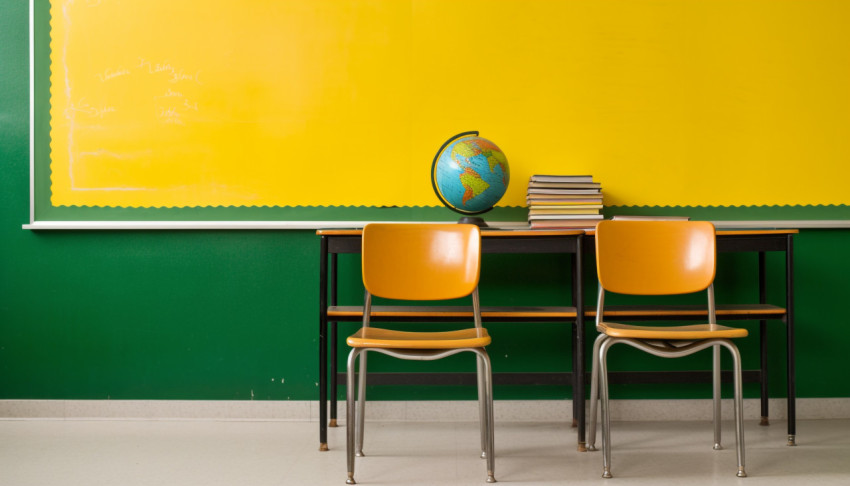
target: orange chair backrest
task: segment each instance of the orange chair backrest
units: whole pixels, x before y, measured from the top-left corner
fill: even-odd
[[[716,264],[716,236],[713,224],[699,221],[602,221],[597,225],[595,237],[598,279],[605,290],[623,294],[642,295],[666,295],[690,293],[705,290],[714,280]]]
[[[365,226],[362,237],[362,271],[364,285],[371,294],[385,298],[407,300],[439,300],[463,297],[471,294],[479,282],[481,251],[481,236],[478,226],[463,224],[407,224],[373,223]]]

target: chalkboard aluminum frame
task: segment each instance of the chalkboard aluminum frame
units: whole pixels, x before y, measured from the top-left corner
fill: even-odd
[[[222,220],[73,220],[38,220],[36,212],[36,144],[36,12],[35,0],[29,0],[29,87],[30,121],[30,206],[29,223],[21,225],[24,230],[178,230],[185,229],[208,230],[259,230],[342,228],[360,228],[371,220]],[[753,220],[751,221],[714,221],[715,226],[725,229],[740,228],[850,228],[850,220]],[[527,226],[523,223],[509,222],[492,222],[491,226],[503,228],[517,228]],[[44,1],[44,8],[49,9],[49,1]]]

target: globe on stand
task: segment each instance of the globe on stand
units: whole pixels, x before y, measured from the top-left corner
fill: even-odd
[[[432,164],[431,175],[433,188],[438,198],[446,207],[463,215],[458,222],[476,224],[483,227],[487,226],[482,218],[474,216],[491,210],[505,194],[509,183],[510,173],[507,158],[495,143],[480,137],[477,131],[459,133],[446,141],[439,149]]]

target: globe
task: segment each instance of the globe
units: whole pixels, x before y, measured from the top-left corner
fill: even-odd
[[[478,136],[478,132],[462,132],[452,137],[443,144],[435,156],[432,166],[432,183],[435,193],[443,204],[454,211],[466,215],[480,214],[490,210],[503,197],[509,184],[510,174],[507,158],[495,143]]]

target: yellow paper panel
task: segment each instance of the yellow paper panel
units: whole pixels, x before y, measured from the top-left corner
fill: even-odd
[[[848,204],[850,101],[850,28],[850,2],[818,0],[795,1],[511,0],[273,0],[187,2],[170,0],[55,0],[51,9],[51,139],[52,201],[54,205],[169,207],[220,205],[437,205],[430,183],[430,164],[437,149],[451,134],[474,129],[503,148],[511,165],[511,185],[500,205],[523,205],[527,178],[534,173],[593,174],[602,184],[606,204],[663,205]]]

